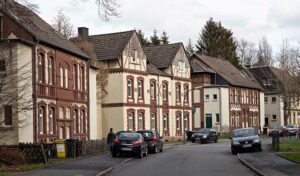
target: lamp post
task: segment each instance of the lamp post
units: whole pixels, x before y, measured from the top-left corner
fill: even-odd
[[[197,87],[189,89],[188,91],[184,92],[183,102],[182,113],[182,123],[183,121],[182,125],[183,139],[183,143],[186,143],[186,139],[185,128],[185,112],[184,114],[185,110],[185,103],[186,97],[189,93],[190,91],[195,90],[199,90],[204,86],[197,86]]]

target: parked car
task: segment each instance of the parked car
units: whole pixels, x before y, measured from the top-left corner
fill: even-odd
[[[233,130],[231,137],[231,150],[232,154],[236,154],[237,152],[246,151],[251,151],[255,150],[262,151],[261,144],[261,140],[259,135],[258,134],[256,129],[254,128],[239,128],[241,129],[237,129]]]
[[[218,136],[215,130],[208,128],[201,128],[192,135],[191,139],[193,143],[199,141],[201,143],[207,143],[211,141],[215,142],[216,144],[218,140]]]
[[[285,128],[289,136],[290,135],[296,135],[299,129],[299,125],[286,125]]]
[[[273,127],[269,129],[269,136],[272,136],[275,132],[279,134],[279,136],[286,136],[288,133],[285,127],[283,126],[273,126]]]
[[[148,151],[150,151],[156,154],[157,152],[158,154],[158,151],[162,152],[163,150],[163,143],[162,139],[163,139],[156,130],[141,130],[136,132],[142,134],[148,146]]]
[[[115,157],[120,154],[127,153],[131,153],[133,154],[139,158],[141,158],[148,155],[148,147],[146,142],[145,141],[143,136],[139,133],[129,132],[124,131],[122,132],[117,132],[116,134],[116,138],[114,141],[113,147],[112,150],[112,156]]]

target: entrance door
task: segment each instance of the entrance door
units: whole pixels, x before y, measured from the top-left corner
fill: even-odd
[[[212,114],[206,114],[206,128],[212,128]]]
[[[268,126],[269,126],[269,122],[268,117],[265,117],[265,124],[263,125]]]

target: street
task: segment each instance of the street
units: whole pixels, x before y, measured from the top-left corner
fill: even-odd
[[[241,175],[246,176],[251,175],[255,175],[253,172],[240,163],[236,155],[232,155],[230,151],[230,141],[220,141],[219,143],[199,144],[199,143],[183,145],[178,145],[173,147],[173,149],[163,151],[163,153],[151,154],[146,157],[142,159],[135,159],[118,167],[110,172],[108,175],[113,176],[142,176],[154,176],[152,175],[161,176],[166,176],[170,175],[174,176],[178,176],[207,175],[226,175],[230,176],[237,175]]]

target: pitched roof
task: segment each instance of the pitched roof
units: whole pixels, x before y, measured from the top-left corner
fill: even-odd
[[[17,3],[14,1],[9,1],[10,5],[6,5],[2,4],[5,2],[1,1],[0,2],[0,8],[2,12],[6,14],[17,23],[22,26],[25,30],[32,34],[36,39],[47,44],[58,48],[65,51],[69,52],[89,60],[89,56],[79,49],[71,42],[68,39],[64,38],[53,29],[53,27],[46,22],[36,14],[28,8],[22,5]]]
[[[262,90],[262,87],[255,81],[250,79],[228,61],[223,59],[212,57],[207,56],[203,55],[196,54],[194,55],[200,59],[201,61],[212,69],[222,77],[229,82],[230,85],[244,87],[253,88]]]
[[[158,69],[153,65],[150,63],[151,64],[147,64],[147,72],[150,74],[163,76],[170,77],[172,76],[167,73]]]
[[[180,47],[184,45],[181,43],[173,43],[175,44],[170,44],[154,46],[148,46],[144,47],[144,50],[146,54],[148,60],[156,67],[160,69],[164,68],[168,68],[172,63],[172,62],[176,55]]]
[[[262,86],[263,86],[267,93],[278,93],[278,84],[277,86],[278,81],[280,82],[284,81],[282,80],[284,76],[285,75],[289,75],[289,73],[285,71],[274,67],[268,66],[258,66],[260,67],[255,67],[249,68],[249,70],[255,77],[261,85]],[[272,84],[269,84],[270,83]]]
[[[88,41],[94,46],[94,50],[96,54],[97,58],[97,60],[109,60],[116,59],[121,56],[122,53],[135,31],[136,30],[133,30],[129,31],[114,33],[96,35],[92,35],[88,37]]]
[[[192,59],[194,60],[190,61],[191,69],[192,73],[216,73],[216,72],[204,64],[198,60],[196,59]]]

